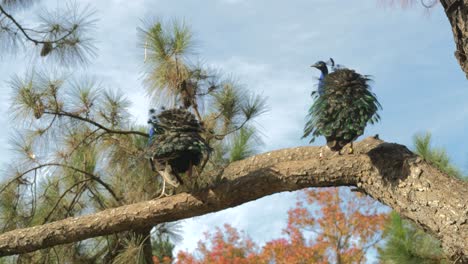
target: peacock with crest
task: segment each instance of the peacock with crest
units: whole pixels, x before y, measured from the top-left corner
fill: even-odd
[[[341,155],[341,150],[350,143],[349,153],[353,153],[352,142],[362,135],[367,125],[376,123],[381,119],[377,111],[382,108],[375,95],[370,89],[369,83],[371,80],[369,76],[360,74],[353,70],[335,64],[334,60],[330,58],[330,62],[319,61],[311,66],[320,70],[321,74],[319,78],[317,91],[313,91],[312,94],[314,101],[308,112],[306,124],[304,130],[303,138],[311,136],[310,142],[313,142],[318,136],[325,136],[327,146],[333,151],[338,151]],[[330,65],[331,71],[328,70]]]

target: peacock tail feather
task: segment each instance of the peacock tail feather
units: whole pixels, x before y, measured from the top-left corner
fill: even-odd
[[[184,109],[170,109],[161,112],[158,116],[158,128],[155,132],[154,138],[148,149],[148,153],[149,157],[153,157],[157,163],[162,164],[169,163],[175,172],[184,172],[192,165],[199,165],[203,157],[203,154],[210,150],[210,148],[201,135],[202,127],[193,114]]]

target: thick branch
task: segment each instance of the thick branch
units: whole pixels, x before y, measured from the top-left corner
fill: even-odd
[[[441,239],[444,248],[449,256],[460,261],[467,261],[468,251],[468,200],[466,196],[468,189],[468,183],[450,177],[422,161],[402,145],[386,143],[372,137],[355,144],[355,155],[339,155],[324,150],[323,159],[319,159],[320,147],[300,147],[275,151],[255,156],[229,165],[222,173],[222,180],[211,188],[202,190],[194,194],[182,193],[173,196],[106,210],[90,215],[71,218],[39,226],[11,231],[0,235],[0,256],[29,252],[43,248],[123,231],[139,229],[161,223],[173,221],[218,211],[282,191],[292,191],[308,187],[343,186],[357,186],[376,199],[386,204],[418,224]]]
[[[446,14],[452,27],[453,34],[456,47],[455,55],[462,69],[466,74],[468,79],[468,0],[440,0]]]

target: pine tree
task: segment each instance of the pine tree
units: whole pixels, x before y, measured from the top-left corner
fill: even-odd
[[[103,89],[97,79],[65,76],[59,72],[33,71],[14,76],[10,82],[13,92],[11,108],[17,132],[13,139],[16,155],[15,161],[6,169],[9,173],[0,184],[0,227],[3,232],[19,228],[32,226],[83,214],[87,214],[122,205],[158,198],[163,188],[159,175],[152,171],[146,158],[148,135],[144,126],[136,125],[129,113],[130,102],[116,89]],[[193,182],[182,187],[190,191],[193,186],[202,187],[216,180],[216,169],[227,165],[231,160],[228,152],[230,144],[242,137],[237,147],[237,158],[248,155],[245,134],[249,121],[265,111],[265,102],[263,98],[253,95],[227,79],[223,80],[218,72],[191,65],[186,60],[191,42],[191,33],[187,25],[175,21],[171,24],[156,22],[140,32],[144,44],[141,52],[147,56],[145,64],[147,68],[145,85],[155,104],[168,99],[160,91],[172,97],[173,103],[194,113],[203,127],[202,137],[214,149],[196,169],[197,177]],[[170,227],[165,232],[152,235],[153,226],[142,230],[136,230],[46,249],[9,258],[5,260],[20,263],[96,263],[132,263],[136,261],[153,263],[153,253],[159,257],[169,254],[173,240],[165,234],[172,232]],[[253,132],[248,132],[247,140],[253,136]],[[204,112],[196,107],[203,104]]]

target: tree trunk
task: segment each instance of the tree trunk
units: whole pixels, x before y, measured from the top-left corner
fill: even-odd
[[[440,0],[443,7],[451,25],[454,36],[456,47],[455,55],[462,69],[466,74],[468,79],[468,0]]]
[[[221,180],[210,188],[201,190],[196,193],[180,193],[173,196],[106,210],[90,215],[70,218],[39,226],[10,231],[0,235],[0,256],[24,253],[56,245],[138,228],[150,227],[158,224],[201,215],[235,206],[275,193],[311,187],[342,186],[355,186],[418,224],[441,240],[443,248],[449,257],[458,263],[468,263],[468,183],[448,176],[425,162],[401,145],[388,143],[372,138],[368,138],[354,145],[355,153],[351,155],[338,155],[324,149],[323,158],[319,159],[320,147],[300,147],[275,151],[251,157],[231,164],[220,172]]]

